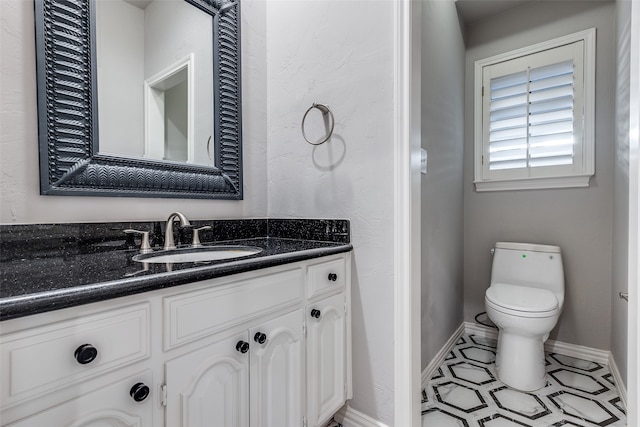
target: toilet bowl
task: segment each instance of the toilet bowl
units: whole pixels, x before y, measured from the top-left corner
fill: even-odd
[[[555,246],[499,242],[495,244],[491,284],[485,294],[485,304],[488,316],[498,328],[499,332],[496,360],[496,374],[499,380],[508,386],[523,391],[533,391],[544,387],[546,383],[546,363],[544,357],[544,343],[557,323],[561,312],[564,298],[564,279],[560,249]]]

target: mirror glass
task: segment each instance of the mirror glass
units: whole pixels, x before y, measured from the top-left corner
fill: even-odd
[[[213,16],[183,0],[96,0],[96,75],[98,91],[98,114],[99,120],[98,145],[100,154],[123,156],[215,166],[214,139]]]

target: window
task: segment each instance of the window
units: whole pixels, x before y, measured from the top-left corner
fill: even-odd
[[[594,125],[595,28],[475,62],[475,183],[477,191],[489,191],[573,187],[587,187],[594,172]]]

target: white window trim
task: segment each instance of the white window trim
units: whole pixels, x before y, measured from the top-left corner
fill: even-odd
[[[596,28],[586,30],[480,60],[475,62],[474,77],[474,183],[477,192],[535,189],[581,187],[588,187],[595,170],[595,64]],[[562,177],[528,178],[491,180],[483,179],[483,167],[482,163],[483,147],[482,77],[483,67],[572,43],[577,42],[584,41],[584,123],[583,127],[584,135],[583,146],[582,174]]]

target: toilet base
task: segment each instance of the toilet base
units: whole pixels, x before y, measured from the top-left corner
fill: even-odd
[[[509,387],[522,391],[530,392],[543,388],[546,384],[546,364],[544,356],[544,345],[543,336],[535,337],[524,337],[520,335],[511,334],[500,329],[499,331],[497,352],[496,359],[496,374],[499,380]]]

